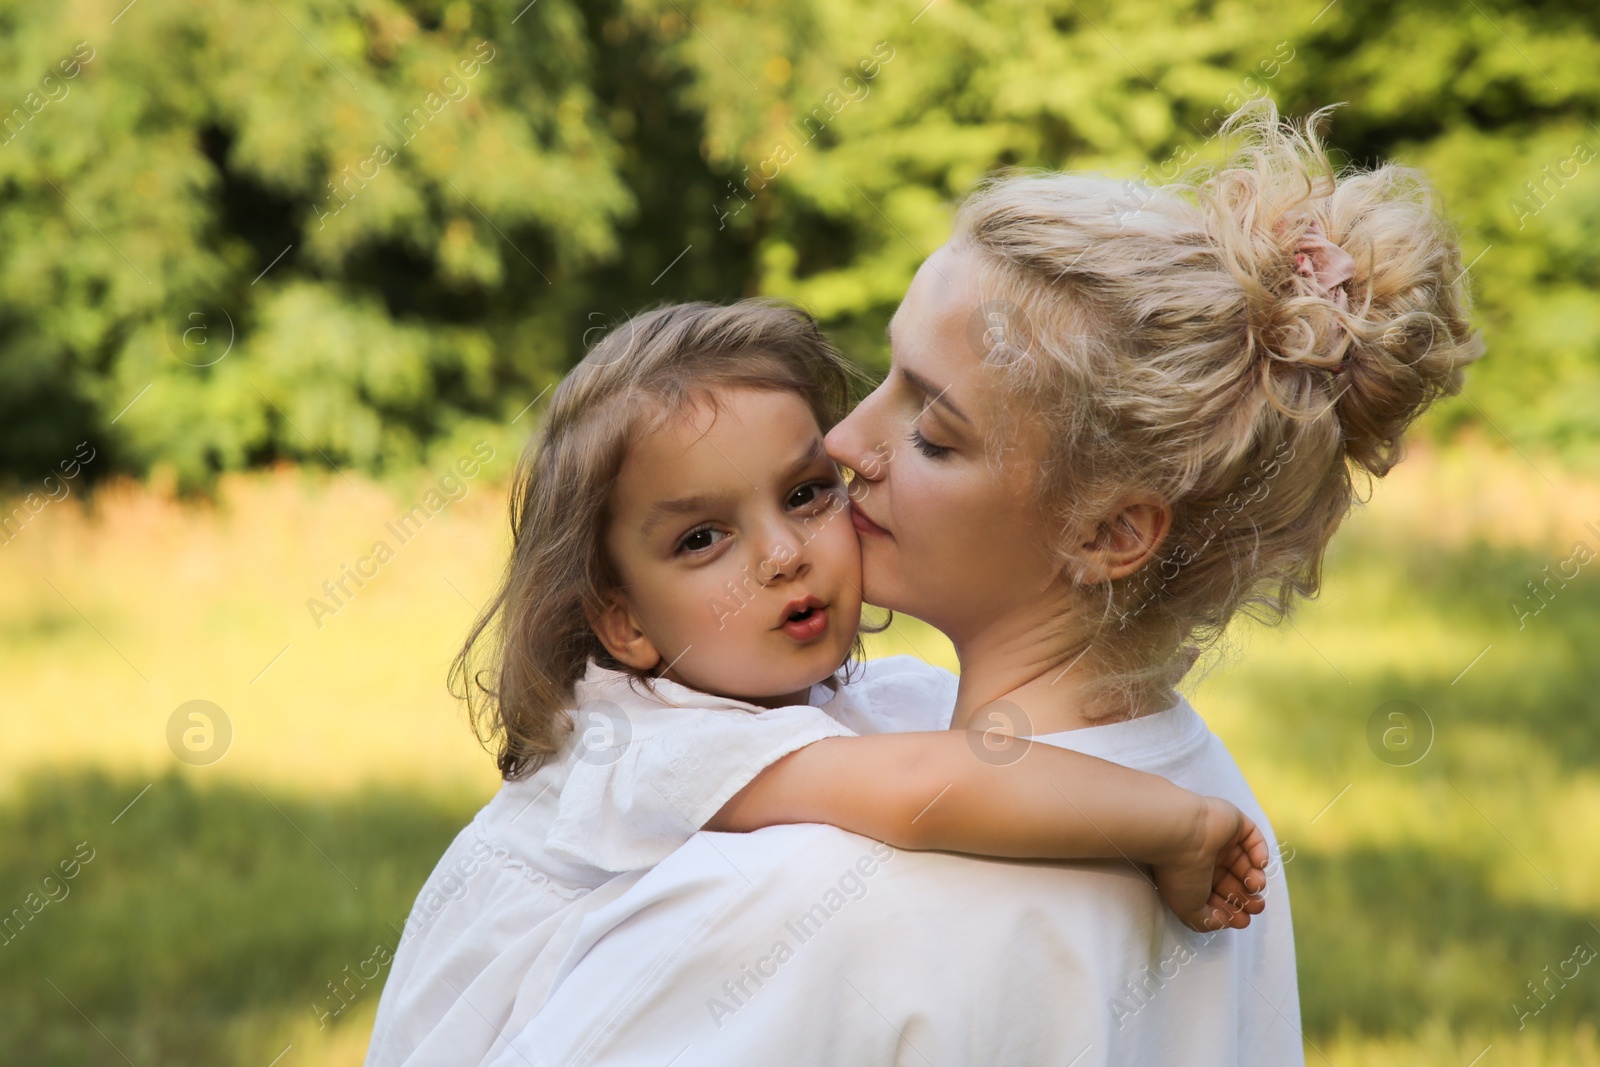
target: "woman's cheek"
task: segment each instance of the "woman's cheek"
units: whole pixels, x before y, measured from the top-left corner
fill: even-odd
[[[893,530],[908,569],[943,568],[950,562],[947,551],[952,534],[964,526],[961,521],[965,512],[958,497],[951,492],[950,478],[940,476],[943,472],[931,468],[939,461],[918,457],[916,467],[908,463],[904,471],[906,476],[897,489]]]
[[[851,522],[848,507],[842,506],[824,513],[817,532],[816,540],[819,553],[826,553],[829,567],[837,569],[852,582],[858,583],[861,566],[861,546],[860,539]]]

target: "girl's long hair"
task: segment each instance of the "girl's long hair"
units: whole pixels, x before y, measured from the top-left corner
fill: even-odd
[[[741,387],[790,392],[805,401],[825,433],[847,412],[855,373],[806,312],[772,301],[744,301],[726,306],[698,303],[662,307],[629,319],[603,337],[554,391],[544,423],[519,460],[510,497],[511,557],[500,587],[471,629],[450,670],[450,690],[466,701],[474,728],[508,781],[527,776],[558,750],[570,728],[574,688],[592,659],[611,669],[628,670],[610,657],[590,627],[619,583],[604,549],[609,493],[631,442],[697,403],[716,405],[718,389]],[[862,655],[859,634],[851,658]]]

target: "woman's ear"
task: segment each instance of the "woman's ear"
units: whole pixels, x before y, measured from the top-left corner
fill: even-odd
[[[1172,512],[1170,505],[1154,497],[1141,496],[1125,499],[1117,511],[1096,525],[1090,537],[1079,545],[1080,574],[1079,581],[1088,584],[1116,580],[1136,572],[1155,557],[1171,528]]]
[[[643,671],[653,670],[663,658],[648,636],[643,632],[638,619],[623,593],[615,591],[609,595],[606,607],[597,615],[590,618],[591,628],[611,656],[628,667]]]

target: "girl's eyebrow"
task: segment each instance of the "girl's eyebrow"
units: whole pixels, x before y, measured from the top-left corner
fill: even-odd
[[[800,457],[783,472],[780,481],[786,483],[804,472],[808,469],[826,458],[825,448],[821,437],[813,437],[804,454]]]
[[[721,494],[697,494],[689,496],[662,501],[653,504],[640,529],[641,536],[647,536],[669,516],[687,514],[708,510],[719,504],[725,504],[728,498]],[[786,483],[827,457],[822,439],[814,436],[802,456],[782,472],[779,482]]]
[[[696,495],[658,502],[652,506],[648,515],[641,527],[641,536],[647,535],[669,516],[695,513],[709,509],[720,502],[724,502],[726,498],[715,494],[698,494]]]

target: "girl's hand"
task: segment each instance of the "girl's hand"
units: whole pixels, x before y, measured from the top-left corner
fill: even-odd
[[[1250,916],[1262,912],[1266,903],[1259,895],[1266,885],[1265,869],[1270,855],[1264,838],[1253,822],[1231,803],[1218,797],[1202,797],[1191,844],[1172,860],[1154,865],[1154,881],[1163,900],[1187,927],[1199,931],[1213,931],[1228,927],[1241,930],[1250,924]]]

